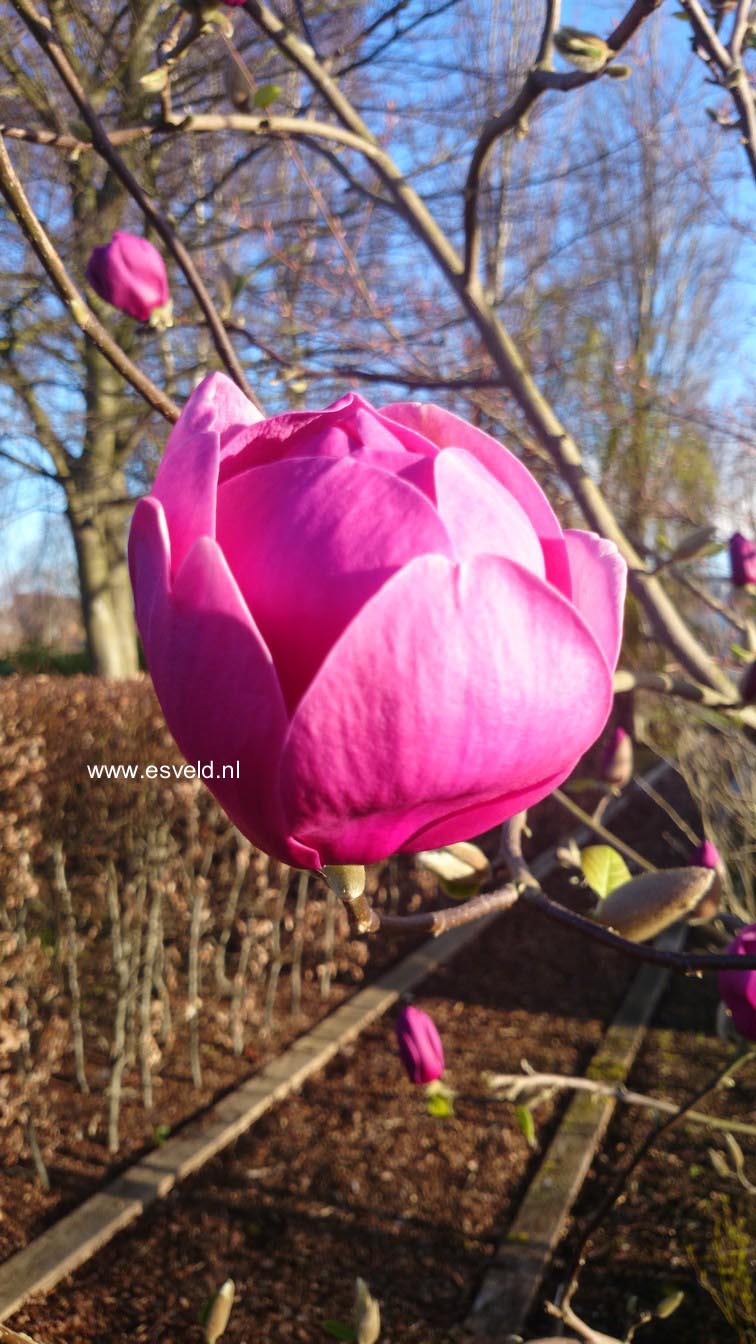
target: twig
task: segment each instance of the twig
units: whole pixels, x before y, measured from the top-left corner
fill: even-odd
[[[464,219],[465,241],[464,282],[469,286],[478,276],[480,247],[479,198],[481,181],[489,155],[496,141],[508,132],[526,126],[529,112],[540,96],[548,90],[567,92],[593,82],[604,74],[605,67],[593,72],[574,71],[557,73],[549,68],[553,38],[559,23],[560,5],[557,0],[551,0],[547,5],[545,21],[536,62],[528,73],[524,85],[510,106],[485,124],[472,154],[464,190]],[[607,40],[608,46],[614,54],[627,43],[647,17],[660,6],[662,0],[637,0]]]
[[[692,830],[671,804],[667,802],[641,774],[633,778],[632,783],[639,788],[666,814],[695,847],[700,844],[700,839]]]
[[[497,1092],[504,1092],[503,1100],[516,1101],[523,1092],[542,1088],[588,1092],[595,1095],[611,1097],[627,1105],[635,1105],[672,1115],[677,1115],[679,1107],[673,1103],[645,1094],[629,1090],[622,1085],[604,1083],[590,1078],[546,1073],[508,1074],[493,1074],[487,1078],[488,1087]],[[695,1110],[686,1112],[686,1122],[716,1129],[750,1135],[756,1135],[756,1125],[714,1116]]]
[[[53,848],[53,858],[55,890],[60,900],[62,916],[62,938],[65,964],[70,996],[71,1030],[77,1083],[82,1094],[90,1093],[87,1079],[81,1011],[81,998],[77,964],[78,946],[76,923],[70,890],[67,882],[62,844],[57,841]]]
[[[304,870],[299,876],[297,887],[297,895],[294,916],[293,944],[290,974],[291,1014],[297,1017],[301,1011],[302,981],[302,963],[308,890],[310,874]]]
[[[12,0],[14,7],[28,29],[50,60],[89,128],[95,148],[130,194],[146,218],[160,236],[183,273],[208,323],[218,355],[231,376],[258,409],[262,408],[247,380],[218,313],[189,252],[171,226],[138,182],[107,135],[49,21],[38,14],[30,0]]]
[[[108,860],[106,888],[110,921],[113,961],[117,979],[116,1009],[113,1042],[111,1050],[112,1067],[108,1089],[108,1149],[111,1154],[117,1153],[119,1146],[119,1126],[122,1080],[126,1062],[126,1026],[128,1003],[129,975],[129,955],[123,941],[117,876],[113,860]]]
[[[691,630],[657,578],[645,571],[637,551],[625,534],[603,494],[587,472],[577,446],[534,381],[515,342],[489,303],[478,278],[465,279],[463,261],[421,198],[408,183],[405,175],[381,146],[333,78],[316,59],[311,48],[290,31],[277,15],[259,0],[246,0],[245,9],[261,30],[308,79],[352,138],[353,145],[372,163],[379,178],[391,194],[395,207],[426,249],[458,297],[501,376],[502,384],[514,396],[536,438],[555,464],[593,530],[615,542],[629,566],[631,587],[654,630],[690,675],[726,695],[736,695],[731,682]],[[618,51],[657,6],[660,0],[636,0],[610,38],[611,47]],[[545,87],[569,87],[586,81],[582,72],[564,75],[544,70],[538,74]],[[756,709],[747,707],[741,717],[756,725]]]
[[[565,1320],[563,1312],[570,1310],[571,1301],[577,1288],[579,1274],[584,1262],[585,1252],[591,1238],[619,1199],[631,1175],[659,1138],[680,1120],[688,1116],[698,1103],[721,1083],[726,1077],[730,1077],[754,1057],[754,1049],[749,1047],[727,1061],[705,1085],[697,1090],[682,1106],[675,1108],[674,1113],[651,1129],[620,1172],[615,1182],[584,1227],[572,1257],[560,1306],[557,1308],[547,1303],[547,1310]]]
[[[581,808],[560,789],[555,789],[551,796],[566,810],[578,819],[595,834],[628,858],[644,871],[649,872],[656,872],[655,866],[622,840],[604,827],[589,814]]]
[[[694,954],[669,952],[653,946],[633,942],[551,900],[543,891],[537,892],[532,889],[526,889],[521,892],[520,899],[551,920],[583,933],[590,938],[629,957],[633,960],[663,966],[673,970],[689,974],[703,971],[740,970],[756,970],[756,956],[743,956],[735,954]]]
[[[746,31],[740,13],[736,21],[730,50],[725,47],[699,0],[681,0],[682,6],[688,15],[696,37],[695,48],[698,55],[703,51],[708,70],[715,73],[722,88],[728,91],[737,111],[741,138],[753,175],[756,179],[756,103],[748,75],[742,64],[742,42]]]
[[[713,708],[718,708],[724,710],[738,708],[742,703],[739,696],[735,694],[725,697],[719,692],[693,681],[667,673],[640,671],[635,672],[625,669],[619,669],[614,676],[614,690],[615,694],[635,689],[643,689],[679,698]]]
[[[462,904],[441,910],[406,916],[389,915],[376,911],[377,923],[372,932],[380,931],[411,934],[424,933],[437,936],[450,929],[456,928],[493,913],[511,909],[518,901],[519,894],[517,886],[511,883],[492,892],[480,895]]]

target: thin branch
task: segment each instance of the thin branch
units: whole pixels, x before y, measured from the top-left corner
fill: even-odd
[[[586,1249],[590,1240],[619,1199],[633,1173],[658,1139],[679,1121],[689,1115],[697,1103],[718,1087],[721,1083],[754,1058],[754,1048],[747,1048],[728,1060],[704,1086],[700,1088],[681,1106],[677,1107],[667,1120],[660,1122],[650,1130],[621,1171],[613,1185],[583,1229],[577,1247],[573,1254],[561,1305],[558,1309],[546,1304],[553,1314],[561,1316],[563,1312],[570,1310],[571,1301],[577,1288],[578,1277],[583,1264]]]
[[[67,272],[63,262],[33,210],[10,160],[3,139],[0,134],[0,191],[18,220],[23,232],[78,326],[115,368],[153,408],[172,424],[179,418],[179,408],[128,357],[99,321],[85,301]]]
[[[680,0],[690,20],[695,36],[694,50],[704,59],[708,69],[717,75],[718,82],[730,95],[737,111],[742,140],[754,178],[756,179],[756,102],[753,88],[741,61],[743,40],[745,29],[741,22],[741,14],[739,10],[730,51],[725,47],[699,0]],[[739,46],[735,44],[736,35]]]
[[[628,858],[645,872],[654,872],[658,869],[629,845],[603,826],[560,789],[555,789],[551,795],[563,808],[579,820],[596,835]]]
[[[603,494],[587,472],[577,445],[533,380],[512,337],[490,305],[477,278],[465,283],[463,261],[425,204],[381,146],[332,77],[318,63],[311,48],[303,42],[260,0],[246,0],[245,10],[277,47],[310,81],[344,127],[355,139],[352,144],[369,158],[409,227],[415,233],[455,292],[502,377],[502,382],[517,402],[540,444],[549,454],[593,530],[615,542],[629,567],[631,586],[654,631],[690,675],[726,695],[736,695],[731,682],[691,630],[660,583],[647,572]],[[637,0],[609,40],[617,51],[661,0]],[[581,71],[564,76],[541,70],[540,77],[544,82],[582,81]],[[742,717],[756,724],[756,710],[746,709]]]
[[[756,970],[756,956],[747,957],[734,954],[692,954],[671,952],[649,945],[632,942],[601,925],[572,911],[552,900],[543,892],[529,888],[521,892],[520,899],[547,918],[580,932],[597,942],[637,961],[662,966],[675,971],[689,974],[701,971],[716,972],[723,970]]]
[[[462,904],[437,911],[405,916],[390,915],[374,910],[374,921],[370,932],[383,932],[404,934],[425,933],[435,937],[450,929],[459,927],[490,914],[511,909],[519,899],[518,888],[511,883],[492,892],[480,895]]]
[[[679,1107],[675,1104],[650,1095],[629,1090],[622,1084],[612,1084],[585,1077],[535,1072],[493,1074],[488,1076],[487,1085],[496,1093],[502,1093],[502,1100],[516,1101],[524,1092],[555,1089],[587,1092],[593,1095],[611,1097],[624,1104],[639,1106],[669,1115],[677,1115]],[[693,1124],[740,1134],[756,1135],[756,1125],[726,1118],[711,1115],[695,1110],[686,1112],[686,1120]]]
[[[613,685],[615,694],[635,689],[643,689],[680,698],[688,701],[723,710],[738,707],[742,702],[737,694],[726,698],[716,691],[690,680],[666,673],[642,671],[635,672],[625,669],[620,669],[615,673]]]
[[[38,14],[29,0],[12,0],[15,9],[53,65],[90,130],[95,148],[127,190],[163,241],[184,274],[208,323],[218,355],[233,379],[258,409],[263,409],[249,385],[214,304],[188,251],[174,230],[143,189],[109,139],[73,68],[48,21]]]
[[[489,155],[496,141],[510,131],[520,128],[526,131],[528,114],[542,93],[548,90],[567,92],[593,82],[603,76],[606,67],[590,72],[577,71],[555,72],[549,68],[553,36],[558,26],[560,5],[554,2],[548,4],[543,32],[536,62],[528,73],[524,85],[511,105],[484,125],[471,157],[464,193],[464,214],[465,248],[464,278],[467,285],[478,276],[480,243],[479,212],[478,208],[481,181]],[[662,0],[637,0],[606,41],[615,54],[626,44],[649,15],[660,6]]]

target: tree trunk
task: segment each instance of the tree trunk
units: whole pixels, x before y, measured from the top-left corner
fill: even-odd
[[[126,678],[135,675],[138,670],[137,636],[124,553],[125,535],[121,538],[120,555],[113,556],[113,537],[103,525],[103,515],[96,502],[79,499],[69,503],[68,514],[75,544],[83,618],[92,670],[99,675],[110,678]]]

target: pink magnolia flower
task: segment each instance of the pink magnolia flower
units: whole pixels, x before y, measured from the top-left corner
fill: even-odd
[[[730,538],[729,549],[731,568],[731,579],[734,586],[741,587],[751,584],[756,584],[756,542],[749,541],[743,534],[737,532]]]
[[[620,642],[626,567],[613,544],[582,531],[563,532],[539,486],[519,461],[484,433],[436,406],[404,402],[377,409],[350,393],[323,411],[287,413],[265,420],[227,377],[214,373],[195,390],[170,436],[151,496],[138,504],[131,528],[130,561],[138,623],[155,688],[172,733],[190,761],[216,762],[210,787],[235,824],[261,849],[300,868],[377,861],[398,850],[416,851],[473,836],[539,801],[566,778],[607,721]],[[238,778],[218,778],[221,765],[239,760]]]
[[[147,321],[154,309],[168,305],[170,295],[165,265],[161,254],[148,240],[117,229],[109,244],[94,248],[86,267],[87,280],[100,298],[137,320]]]
[[[747,1039],[756,1041],[756,970],[724,970],[719,973],[719,990],[721,998],[731,1013],[734,1024],[738,1032]],[[727,954],[756,956],[756,924],[743,928],[726,950]]]
[[[445,1066],[443,1048],[437,1028],[428,1014],[412,1005],[407,1005],[400,1010],[395,1022],[395,1028],[399,1050],[405,1069],[412,1083],[420,1085],[435,1081],[443,1074]]]
[[[602,757],[601,768],[601,779],[617,788],[625,788],[632,778],[634,769],[634,754],[632,740],[628,734],[621,726],[617,726],[607,744]]]

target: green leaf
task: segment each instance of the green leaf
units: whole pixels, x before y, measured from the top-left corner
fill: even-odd
[[[655,1310],[655,1316],[659,1319],[665,1319],[671,1316],[683,1302],[685,1294],[681,1289],[668,1295],[660,1301]]]
[[[454,1114],[453,1101],[451,1097],[441,1094],[435,1094],[427,1098],[427,1110],[429,1115],[438,1118],[448,1118]]]
[[[357,1337],[355,1328],[350,1324],[338,1320],[330,1319],[323,1322],[323,1330],[333,1338],[343,1341],[348,1341],[353,1344]]]
[[[752,657],[752,652],[736,642],[730,645],[730,650],[733,655],[746,662],[750,662]]]
[[[534,1121],[532,1113],[529,1107],[525,1105],[517,1105],[515,1108],[515,1115],[519,1126],[530,1148],[534,1150],[537,1146]]]
[[[257,108],[263,110],[270,106],[282,93],[282,87],[275,84],[266,84],[260,86],[256,91],[253,98],[253,105]]]
[[[590,886],[602,900],[615,889],[630,880],[631,874],[622,856],[609,845],[589,846],[581,851],[581,865],[584,876]]]
[[[155,1129],[153,1137],[154,1143],[158,1146],[160,1146],[166,1142],[171,1133],[171,1127],[166,1124],[160,1124]]]

